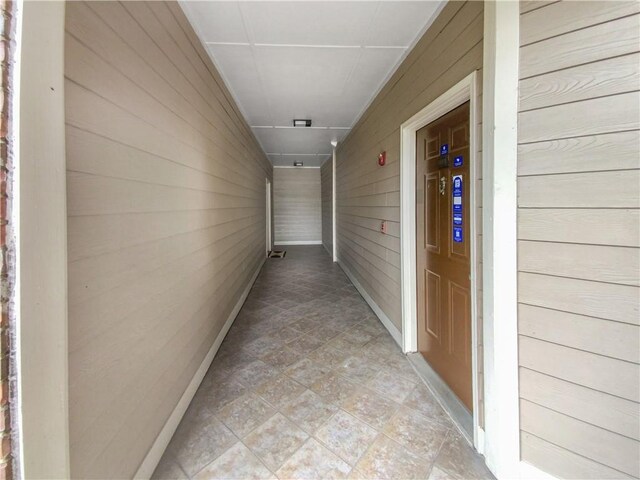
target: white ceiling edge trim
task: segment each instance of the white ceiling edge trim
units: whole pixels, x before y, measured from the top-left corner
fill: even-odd
[[[408,47],[403,47],[405,50],[396,63],[390,70],[382,82],[357,116],[355,120],[349,128],[350,131],[355,127],[382,90],[396,72],[400,66],[433,24],[445,6],[448,2],[448,0],[441,1],[429,20],[425,25],[418,33],[411,43]],[[351,132],[350,132],[342,139],[342,143],[347,139]]]

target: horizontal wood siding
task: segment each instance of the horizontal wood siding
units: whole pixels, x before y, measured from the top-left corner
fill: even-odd
[[[561,478],[631,478],[640,476],[640,165],[640,4],[636,2],[521,2],[521,21],[518,184],[519,194],[518,238],[521,430],[521,459]]]
[[[332,220],[333,216],[333,163],[331,157],[321,166],[321,193],[322,203],[321,207],[322,211],[322,242],[326,250],[332,255],[333,243],[333,224]]]
[[[321,177],[319,168],[281,168],[274,168],[274,208],[275,244],[277,245],[281,242],[322,242],[322,226]]]
[[[71,473],[73,478],[132,478],[198,368],[265,254],[265,178],[272,177],[272,168],[176,2],[69,2],[66,7],[65,78],[68,210],[69,358]]]
[[[482,69],[483,2],[449,2],[429,29],[380,92],[344,141],[339,144],[337,151],[337,242],[339,262],[350,271],[397,328],[401,330],[400,271],[400,161],[400,125],[475,70]],[[377,156],[382,150],[387,152],[387,165],[378,167]],[[387,234],[380,233],[381,221],[387,221]],[[478,144],[476,167],[480,172],[480,144]],[[479,181],[476,187],[476,198],[481,198]]]

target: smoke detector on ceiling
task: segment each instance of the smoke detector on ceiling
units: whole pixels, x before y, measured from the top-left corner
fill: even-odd
[[[293,122],[293,126],[296,127],[311,127],[312,123],[312,119],[294,119]]]

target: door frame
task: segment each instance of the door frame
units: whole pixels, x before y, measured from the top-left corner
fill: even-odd
[[[272,208],[271,206],[272,184],[268,177],[266,178],[266,197],[265,201],[266,207],[265,217],[266,221],[266,256],[268,257],[270,252],[272,249]]]
[[[476,226],[478,222],[476,206],[476,192],[477,168],[476,160],[477,132],[477,73],[474,71],[402,124],[400,128],[400,188],[401,226],[401,291],[402,313],[402,346],[404,353],[417,352],[417,303],[416,200],[416,132],[425,126],[468,101],[470,102],[470,145],[469,149],[470,173],[469,186],[470,230],[467,235],[470,240],[471,306],[472,389],[473,395],[473,444],[482,453],[484,445],[484,434],[476,414],[479,410],[478,360],[477,281]]]

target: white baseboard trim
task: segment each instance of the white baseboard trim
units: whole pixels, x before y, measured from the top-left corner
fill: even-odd
[[[393,323],[375,302],[364,288],[346,266],[338,259],[337,263],[345,273],[350,280],[364,299],[372,309],[381,322],[389,332],[392,337],[400,347],[402,351],[402,337],[401,333]]]
[[[135,474],[134,479],[149,479],[155,470],[172,437],[210,366],[219,348],[245,301],[255,281],[263,266],[266,259],[263,259],[242,294],[211,347],[182,396]]]
[[[322,244],[322,240],[314,240],[312,241],[276,241],[275,240],[274,245],[278,246],[279,245],[320,245]]]

